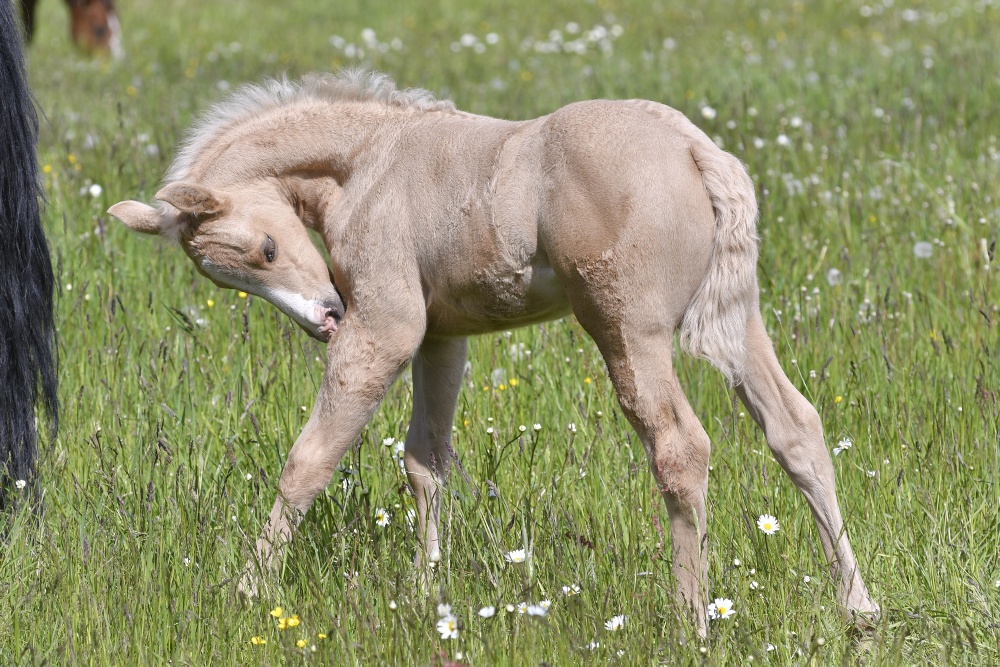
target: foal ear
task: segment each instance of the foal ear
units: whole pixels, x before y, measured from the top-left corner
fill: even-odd
[[[229,198],[222,194],[214,192],[202,186],[192,183],[182,181],[169,184],[163,188],[155,195],[156,199],[166,202],[182,212],[200,218],[209,218],[224,214],[229,208]]]
[[[129,200],[117,203],[108,209],[108,213],[112,215],[134,231],[147,234],[159,234],[161,230],[161,212],[155,208],[141,202]]]

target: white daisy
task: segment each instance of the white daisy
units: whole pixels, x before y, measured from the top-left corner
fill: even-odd
[[[513,563],[523,563],[526,559],[526,551],[523,549],[519,549],[508,552],[504,555],[505,561]]]
[[[25,488],[27,483],[25,479],[20,479],[15,481],[15,487],[20,490]]]
[[[728,619],[736,613],[733,607],[733,601],[725,598],[717,598],[708,606],[708,612],[709,618],[714,620],[719,619]]]
[[[478,615],[484,619],[494,617],[496,610],[494,606],[485,606],[478,611]]]
[[[543,607],[542,605],[528,605],[526,609],[527,615],[532,616],[537,616],[542,617],[547,614],[547,607]]]
[[[526,614],[528,610],[528,606],[526,602],[519,602],[515,607],[517,613],[522,614]]]
[[[606,622],[605,625],[606,629],[610,631],[616,631],[622,628],[625,624],[627,616],[623,615],[616,615]]]
[[[853,443],[849,437],[844,437],[839,441],[837,445],[833,450],[833,454],[836,456],[840,454],[840,453],[849,449],[853,446]]]
[[[437,621],[437,630],[440,634],[442,639],[458,639],[458,626],[457,617],[449,615]]]
[[[387,526],[390,522],[390,518],[386,509],[382,508],[378,508],[374,513],[376,526],[383,527]]]
[[[581,587],[577,584],[570,584],[572,585],[562,587],[562,593],[566,596],[571,596],[578,595],[581,591]]]
[[[772,535],[780,529],[780,525],[775,517],[767,514],[763,514],[758,518],[757,527],[767,535]]]

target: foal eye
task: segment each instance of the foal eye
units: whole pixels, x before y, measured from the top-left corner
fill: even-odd
[[[270,235],[267,235],[263,248],[264,256],[267,262],[273,262],[276,255],[276,243]]]

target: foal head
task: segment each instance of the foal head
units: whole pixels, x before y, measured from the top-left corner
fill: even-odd
[[[345,311],[345,306],[335,287],[328,267],[292,208],[278,198],[258,189],[236,192],[224,192],[193,183],[181,181],[170,184],[156,194],[156,198],[166,203],[162,210],[136,201],[119,202],[108,211],[135,231],[163,236],[177,241],[201,273],[221,287],[243,290],[266,299],[290,317],[312,336],[324,342],[330,339]]]

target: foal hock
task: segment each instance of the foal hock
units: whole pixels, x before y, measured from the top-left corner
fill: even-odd
[[[643,442],[669,514],[677,585],[704,632],[707,586],[706,515],[709,439],[681,390],[670,359],[675,331],[688,351],[709,359],[728,376],[777,457],[812,508],[845,614],[877,615],[844,530],[818,413],[782,373],[758,310],[756,204],[752,183],[739,160],[719,149],[683,115],[667,106],[642,100],[577,102],[536,120],[513,122],[464,113],[422,91],[399,91],[385,76],[348,73],[249,86],[207,113],[181,149],[158,196],[159,209],[137,202],[120,202],[109,211],[135,230],[174,237],[203,273],[220,285],[238,287],[268,299],[328,345],[325,377],[310,419],[289,453],[274,506],[256,548],[265,572],[317,495],[323,492],[342,456],[370,418],[391,383],[409,362],[413,367],[413,413],[406,439],[406,470],[415,495],[421,547],[416,560],[439,558],[439,499],[449,468],[448,443],[466,356],[466,336],[558,318],[572,311],[600,348],[624,412]],[[321,233],[332,260],[332,279],[306,235],[307,226]],[[253,562],[245,589],[256,590]]]

